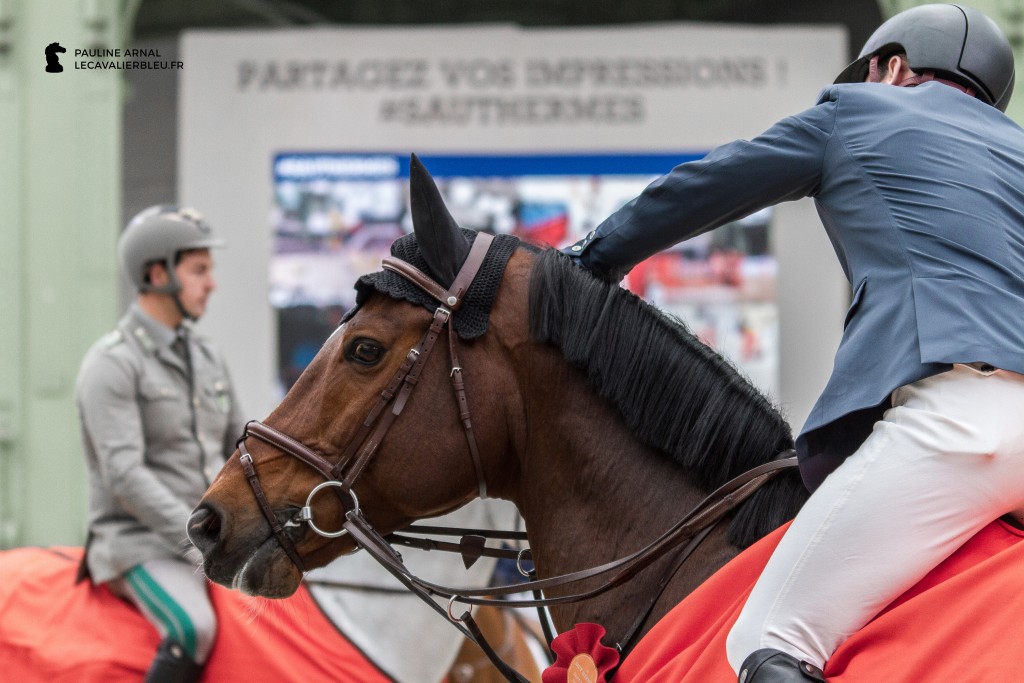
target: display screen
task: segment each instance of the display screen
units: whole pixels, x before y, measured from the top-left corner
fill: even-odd
[[[278,317],[278,388],[283,396],[354,302],[354,282],[361,275],[378,269],[393,240],[413,230],[408,207],[409,157],[392,154],[344,153],[287,153],[274,158],[273,252],[270,261],[270,298]],[[453,217],[464,228],[509,234],[537,244],[562,247],[575,242],[673,166],[700,158],[701,152],[628,155],[421,155],[421,159],[434,177]],[[702,340],[726,356],[762,390],[775,394],[778,380],[778,345],[777,264],[770,247],[772,211],[766,210],[681,243],[642,262],[626,276],[623,285],[684,322]]]

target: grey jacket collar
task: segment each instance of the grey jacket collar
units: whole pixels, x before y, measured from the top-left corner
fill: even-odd
[[[172,351],[171,344],[176,340],[176,331],[157,321],[139,307],[137,303],[133,302],[121,320],[121,326],[125,334],[133,338],[144,351],[152,355],[157,355],[176,364],[181,363],[178,355]],[[186,321],[181,324],[191,332],[191,325]]]

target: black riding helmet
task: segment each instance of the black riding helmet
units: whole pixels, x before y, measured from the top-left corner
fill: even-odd
[[[835,83],[863,82],[868,72],[870,59],[876,55],[886,56],[895,51],[905,52],[910,69],[918,73],[933,71],[940,77],[973,89],[977,98],[1005,112],[1012,94],[1015,78],[1014,57],[1007,38],[993,20],[977,10],[953,4],[929,4],[912,8],[897,14],[882,24],[866,42],[858,58],[839,75]]]

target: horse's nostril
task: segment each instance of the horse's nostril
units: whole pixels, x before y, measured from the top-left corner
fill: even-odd
[[[190,540],[202,552],[217,544],[222,526],[220,516],[213,510],[206,506],[200,506],[191,515],[187,524],[187,533]]]

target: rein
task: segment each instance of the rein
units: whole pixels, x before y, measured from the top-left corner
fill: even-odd
[[[645,606],[635,624],[616,646],[620,652],[626,652],[674,574],[720,520],[781,471],[797,466],[791,450],[723,484],[668,530],[645,547],[625,557],[597,566],[563,575],[508,585],[481,588],[455,588],[429,582],[411,573],[392,544],[461,553],[467,568],[480,556],[515,558],[521,574],[533,576],[521,567],[530,552],[490,548],[485,545],[486,538],[525,540],[524,532],[505,533],[470,529],[446,530],[435,527],[408,527],[407,532],[464,535],[459,544],[392,534],[386,538],[368,524],[352,486],[365,469],[395,419],[400,415],[442,330],[447,324],[451,379],[476,476],[479,497],[487,498],[487,484],[474,434],[456,347],[456,334],[450,320],[482,264],[493,237],[486,233],[478,233],[470,252],[451,287],[446,290],[417,268],[394,257],[383,258],[383,268],[398,273],[440,302],[429,327],[382,392],[337,463],[332,463],[291,437],[259,421],[250,421],[238,443],[240,462],[262,512],[284,552],[302,573],[307,571],[288,531],[305,523],[318,535],[331,538],[347,535],[412,592],[450,620],[462,633],[474,641],[509,682],[526,683],[525,679],[500,658],[482,635],[468,608],[460,617],[453,614],[454,604],[544,608],[592,598],[622,584],[673,550],[679,549],[659,590]],[[298,514],[283,522],[273,510],[260,483],[253,459],[244,443],[251,436],[269,444],[316,470],[326,480],[312,489]],[[314,524],[312,504],[316,495],[325,488],[333,488],[345,509],[345,520],[340,531],[325,531]],[[542,598],[542,591],[608,576],[599,586],[579,592],[551,598]],[[535,599],[505,600],[502,596],[532,591]],[[446,609],[433,600],[435,596],[449,599]]]

